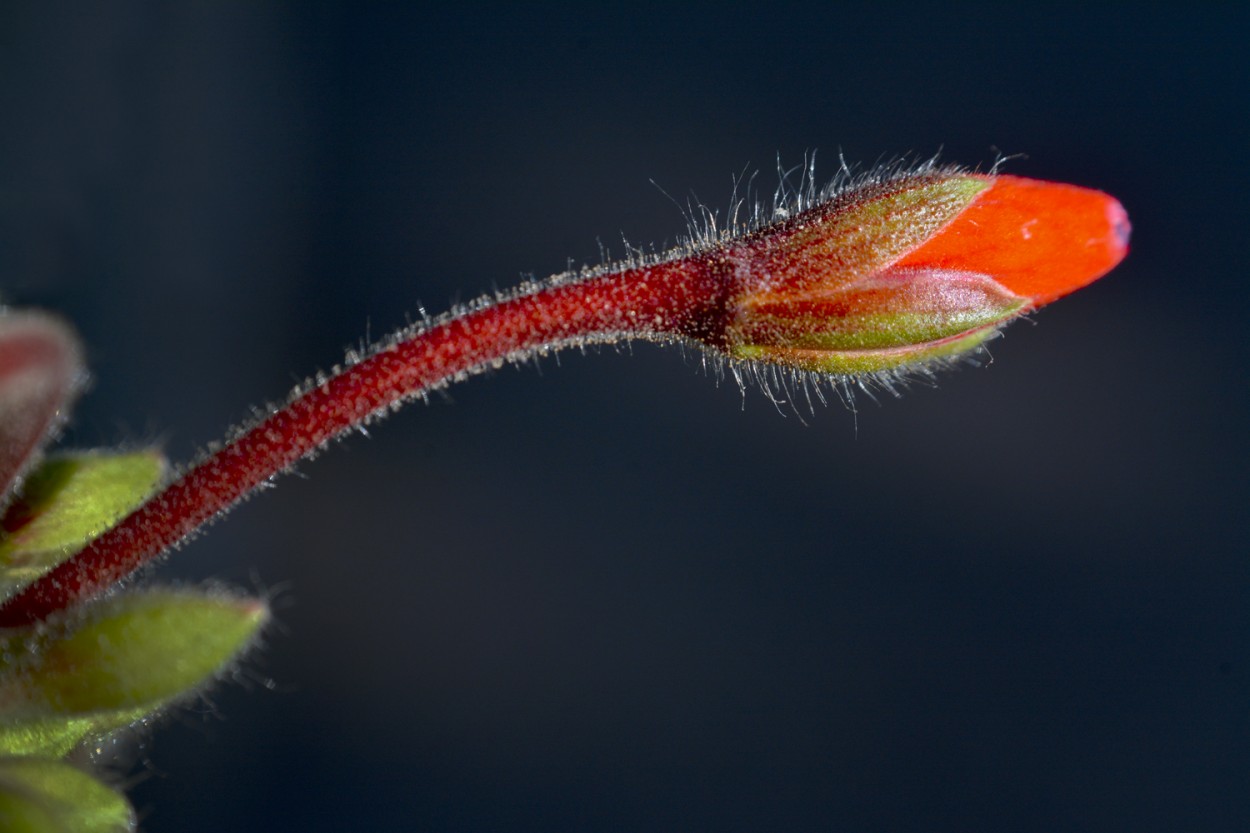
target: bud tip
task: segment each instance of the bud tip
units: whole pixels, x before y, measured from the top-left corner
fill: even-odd
[[[1028,300],[1031,307],[1036,309],[1095,281],[1126,257],[1131,228],[1126,211],[1116,198],[1096,190],[1059,183],[1002,175],[990,177],[991,184],[951,224],[895,265],[904,267],[955,268],[990,275],[1007,290]]]

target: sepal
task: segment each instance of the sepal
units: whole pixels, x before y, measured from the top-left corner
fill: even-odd
[[[0,722],[12,726],[61,719],[92,717],[111,721],[128,712],[146,713],[190,692],[230,666],[236,656],[252,642],[268,618],[268,608],[259,600],[168,589],[122,594],[64,614],[41,626],[9,630],[0,640],[0,650],[12,658],[0,676]]]
[[[9,833],[126,833],[135,829],[135,814],[124,797],[96,779],[67,763],[48,759],[24,757],[20,758],[0,758],[0,829]]]
[[[17,497],[0,520],[0,604],[48,570],[70,557],[147,498],[163,478],[166,468],[164,456],[153,449],[138,452],[118,454],[94,452],[58,455],[45,460],[26,479]]]

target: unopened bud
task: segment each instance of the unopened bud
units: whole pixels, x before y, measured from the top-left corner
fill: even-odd
[[[848,375],[894,370],[954,356],[979,347],[1006,322],[1086,284],[1110,270],[1127,253],[1128,221],[1118,201],[1098,191],[1013,177],[932,171],[904,176],[851,189],[796,216],[758,230],[719,253],[720,271],[730,283],[722,327],[711,344],[733,358],[768,362],[802,370]]]

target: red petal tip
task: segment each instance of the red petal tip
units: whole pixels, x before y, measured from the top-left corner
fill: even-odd
[[[1112,270],[1127,254],[1131,226],[1123,206],[1111,196],[1093,189],[1010,176],[987,177],[991,184],[974,202],[942,231],[898,262],[897,266],[924,266],[978,272],[989,275],[1014,294],[1030,299],[1032,307],[1039,307],[1086,285]]]

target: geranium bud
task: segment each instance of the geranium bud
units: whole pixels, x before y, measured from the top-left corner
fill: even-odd
[[[915,366],[972,350],[994,335],[1001,325],[1103,275],[1127,253],[1128,221],[1120,203],[1098,191],[1013,177],[933,171],[903,176],[851,189],[792,218],[758,230],[722,252],[717,262],[731,284],[718,347],[734,359],[763,361],[803,370],[847,375],[871,373]]]

